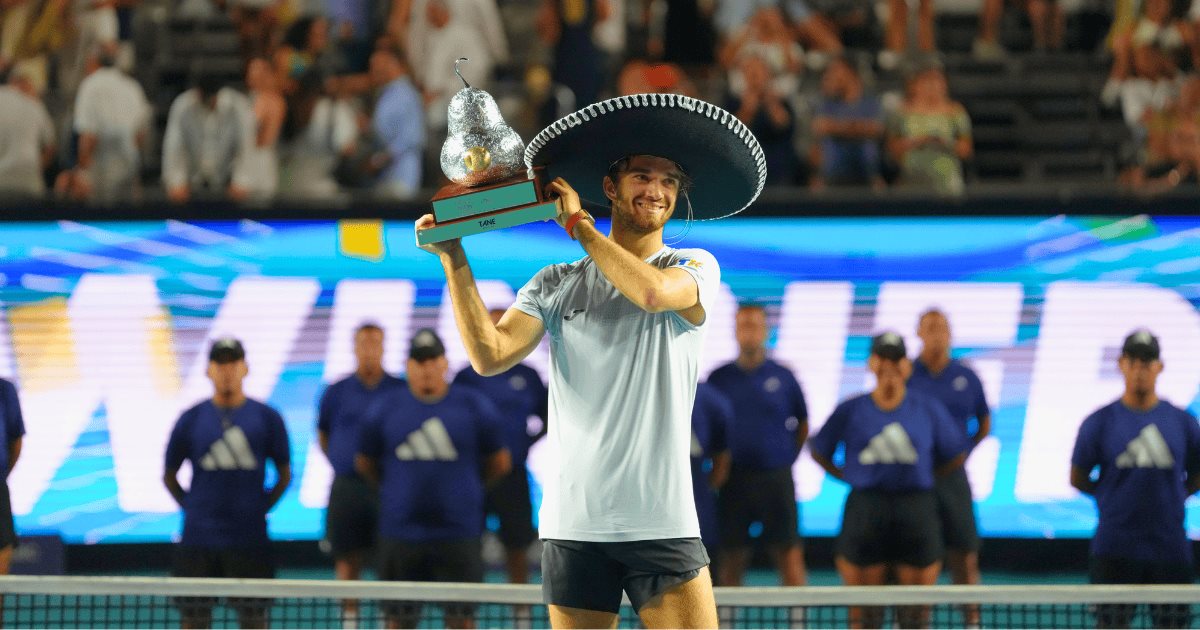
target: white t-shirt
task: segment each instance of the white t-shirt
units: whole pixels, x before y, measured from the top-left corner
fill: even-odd
[[[700,536],[690,470],[691,416],[706,325],[694,326],[676,312],[648,313],[633,304],[605,278],[589,256],[578,261],[545,267],[519,291],[514,307],[542,321],[551,340],[547,467],[539,516],[541,538],[601,542],[635,541]],[[720,286],[720,269],[714,257],[704,250],[663,248],[645,261],[658,268],[681,267],[695,278],[702,306],[710,314]]]

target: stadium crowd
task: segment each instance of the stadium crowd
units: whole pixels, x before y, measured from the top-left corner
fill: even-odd
[[[894,186],[947,196],[961,194],[975,169],[971,115],[950,88],[937,34],[939,12],[979,12],[969,56],[988,69],[1019,53],[1037,67],[1040,55],[1065,50],[1111,60],[1111,75],[1094,99],[1123,118],[1128,126],[1117,161],[1121,183],[1155,191],[1194,180],[1200,158],[1200,81],[1193,74],[1200,60],[1200,2],[1027,0],[1008,12],[1005,0],[964,1],[770,0],[526,0],[503,3],[488,0],[7,0],[0,7],[0,194],[111,203],[164,195],[175,203],[194,198],[321,200],[343,192],[404,200],[443,183],[437,164],[448,98],[461,86],[451,60],[468,57],[464,72],[474,86],[494,91],[508,120],[526,140],[551,121],[599,98],[642,92],[681,92],[724,105],[752,128],[767,151],[771,185],[822,190],[847,187],[881,191]]]

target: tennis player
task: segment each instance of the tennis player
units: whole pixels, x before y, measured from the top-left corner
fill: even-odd
[[[543,268],[519,292],[515,305],[494,325],[481,301],[464,249],[457,240],[426,246],[439,257],[446,275],[457,324],[473,368],[483,376],[502,372],[526,357],[547,333],[551,339],[548,448],[552,454],[539,515],[539,534],[543,541],[543,590],[553,627],[615,627],[623,590],[647,627],[717,627],[716,609],[692,491],[690,458],[691,414],[707,320],[721,284],[717,261],[707,250],[666,247],[662,232],[680,200],[689,219],[717,218],[741,211],[757,197],[765,180],[765,161],[755,137],[731,114],[703,101],[672,95],[635,95],[592,104],[542,131],[527,148],[526,164],[549,168],[547,193],[559,199],[558,225],[584,248],[584,258]],[[582,205],[584,200],[611,207],[611,231],[605,235]],[[432,215],[418,220],[417,230],[433,225]]]

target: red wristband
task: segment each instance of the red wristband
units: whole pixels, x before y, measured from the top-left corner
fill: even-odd
[[[580,220],[591,217],[587,213],[581,210],[573,214],[567,221],[564,226],[564,229],[573,240],[577,240],[573,233],[573,230]]]

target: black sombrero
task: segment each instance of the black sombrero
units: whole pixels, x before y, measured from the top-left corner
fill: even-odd
[[[759,196],[766,178],[766,164],[763,151],[754,135],[736,116],[721,108],[699,99],[673,94],[638,94],[608,99],[581,109],[555,122],[536,135],[525,150],[525,162],[528,167],[546,166],[548,178],[562,177],[574,187],[585,202],[607,208],[609,202],[603,191],[602,181],[612,163],[630,155],[652,155],[676,161],[694,182],[689,193],[693,219],[706,220],[726,217],[744,210]],[[687,209],[680,203],[676,209]]]

